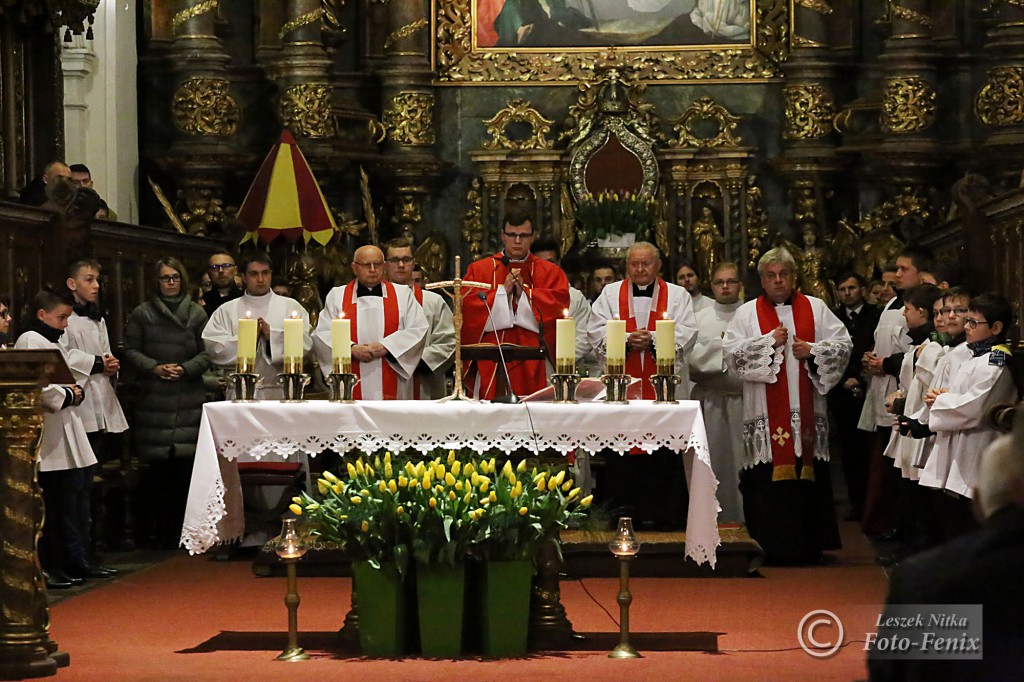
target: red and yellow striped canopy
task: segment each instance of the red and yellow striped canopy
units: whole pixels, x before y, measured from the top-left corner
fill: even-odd
[[[293,243],[301,235],[306,243],[312,238],[324,246],[338,229],[313,173],[290,132],[283,130],[279,141],[267,156],[255,178],[238,213],[238,219],[248,230],[241,242],[260,239],[267,244],[282,236]]]

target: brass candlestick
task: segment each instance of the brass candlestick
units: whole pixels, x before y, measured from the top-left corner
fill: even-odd
[[[609,374],[602,375],[601,380],[604,384],[606,388],[606,392],[604,401],[608,404],[628,404],[627,390],[632,377],[626,374]]]
[[[259,374],[248,372],[237,372],[229,375],[234,392],[234,397],[233,402],[239,403],[244,402],[256,402],[255,395],[256,389],[262,378]]]
[[[550,384],[554,387],[554,403],[565,404],[578,404],[575,397],[576,389],[581,381],[581,377],[575,373],[571,374],[564,374],[560,373],[551,375],[549,379]]]
[[[681,378],[675,374],[664,374],[660,373],[649,377],[654,388],[656,396],[655,404],[675,404],[678,402],[675,396],[676,386],[681,383]]]
[[[620,643],[607,655],[611,658],[624,659],[642,657],[630,642],[629,619],[629,610],[632,600],[632,596],[629,590],[629,563],[640,549],[640,543],[634,533],[630,517],[620,517],[616,534],[609,544],[610,551],[620,560],[620,590],[617,596],[617,601],[620,607]]]
[[[297,612],[300,600],[297,590],[297,580],[296,563],[305,553],[307,548],[305,543],[297,531],[294,518],[283,519],[282,531],[275,548],[278,555],[286,562],[287,574],[287,593],[285,599],[285,604],[288,610],[288,640],[286,648],[276,659],[282,661],[302,661],[310,658],[297,643]]]
[[[325,378],[329,388],[329,400],[333,402],[351,403],[355,402],[353,396],[355,386],[358,382],[359,377],[355,374],[350,372],[333,372]]]
[[[309,383],[311,378],[309,374],[290,372],[286,372],[277,375],[278,382],[282,387],[283,397],[281,402],[293,403],[304,402],[304,389]]]

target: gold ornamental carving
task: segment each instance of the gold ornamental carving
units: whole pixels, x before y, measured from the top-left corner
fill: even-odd
[[[1024,66],[1001,66],[989,69],[986,83],[977,94],[974,105],[975,114],[980,121],[990,126],[1009,126],[1024,123]]]
[[[175,92],[172,103],[172,116],[175,126],[184,132],[197,135],[228,136],[233,135],[237,130],[240,117],[240,110],[236,101],[229,93],[229,84],[226,80],[207,78],[193,78],[181,84]]]
[[[795,5],[812,11],[822,15],[829,15],[833,11],[830,5],[824,0],[794,0]]]
[[[895,0],[889,0],[888,5],[889,19],[898,19],[919,25],[928,28],[932,28],[934,24],[931,18],[921,13],[901,5]]]
[[[412,36],[419,31],[430,25],[426,18],[422,18],[400,27],[388,35],[385,40],[383,46],[385,50],[390,49],[393,45],[401,40],[408,38]]]
[[[289,34],[311,24],[321,20],[325,15],[325,10],[322,6],[313,11],[294,17],[283,24],[279,32],[278,37],[282,40]]]
[[[299,135],[310,138],[330,138],[336,134],[336,125],[331,106],[331,88],[328,84],[308,83],[300,83],[286,88],[281,95],[281,113],[283,125]]]
[[[462,223],[461,237],[468,250],[471,259],[475,260],[479,258],[482,252],[482,246],[484,235],[483,213],[481,188],[483,182],[478,178],[474,177],[466,197],[468,208],[463,216]]]
[[[434,22],[434,65],[440,84],[484,83],[571,83],[592,80],[603,69],[616,64],[634,78],[645,81],[704,81],[777,79],[782,76],[781,65],[788,57],[790,46],[790,0],[758,0],[753,6],[750,43],[707,45],[695,44],[654,48],[639,46],[622,48],[594,47],[566,50],[562,48],[536,47],[500,48],[474,45],[473,14],[474,0],[433,0]]]
[[[735,147],[743,140],[734,133],[740,119],[732,114],[724,107],[718,104],[710,97],[705,96],[698,99],[677,119],[673,123],[673,129],[678,138],[669,142],[671,147],[694,148]],[[699,131],[700,124],[707,121],[717,123],[717,130],[713,136],[705,136]]]
[[[434,144],[436,139],[432,124],[435,99],[433,94],[418,92],[401,92],[389,100],[383,109],[382,122],[390,139],[399,144],[413,146],[428,146]]]
[[[935,122],[937,115],[937,95],[934,87],[922,78],[914,76],[907,76],[886,79],[883,92],[883,105],[880,124],[884,132],[904,134],[916,132],[928,128]]]
[[[524,99],[514,99],[509,102],[507,106],[490,119],[484,122],[491,139],[483,143],[483,148],[491,150],[500,149],[522,150],[527,149],[551,149],[554,143],[546,137],[550,132],[553,121],[545,118]],[[513,139],[508,136],[508,126],[514,123],[527,123],[530,127],[530,134],[523,139]]]
[[[826,135],[832,130],[835,113],[834,98],[829,89],[819,84],[805,84],[784,87],[783,92],[785,104],[785,119],[784,138],[795,140],[817,139]]]
[[[178,29],[184,24],[195,17],[208,13],[217,9],[220,0],[203,0],[175,14],[172,19],[172,29],[173,33],[177,33]]]

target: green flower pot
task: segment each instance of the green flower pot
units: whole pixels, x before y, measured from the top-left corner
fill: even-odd
[[[481,606],[481,650],[484,655],[498,657],[514,657],[523,656],[527,653],[530,595],[533,573],[533,562],[529,560],[486,562],[481,567],[480,593],[475,602]]]
[[[463,613],[465,586],[465,566],[460,564],[454,567],[416,565],[416,576],[421,652],[426,658],[455,658],[462,654]]]
[[[400,657],[408,652],[407,639],[407,598],[405,585],[394,564],[383,563],[377,570],[367,561],[352,563],[356,590],[360,645],[363,656]]]

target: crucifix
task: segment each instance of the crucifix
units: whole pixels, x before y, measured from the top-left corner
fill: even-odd
[[[467,400],[463,389],[462,366],[461,352],[462,348],[461,337],[461,330],[463,322],[462,306],[463,300],[462,288],[490,289],[490,285],[472,281],[465,281],[461,279],[461,257],[456,254],[454,279],[427,284],[425,288],[430,290],[441,289],[453,299],[453,323],[455,338],[455,361],[454,372],[455,376],[453,393],[440,401],[455,400]]]

